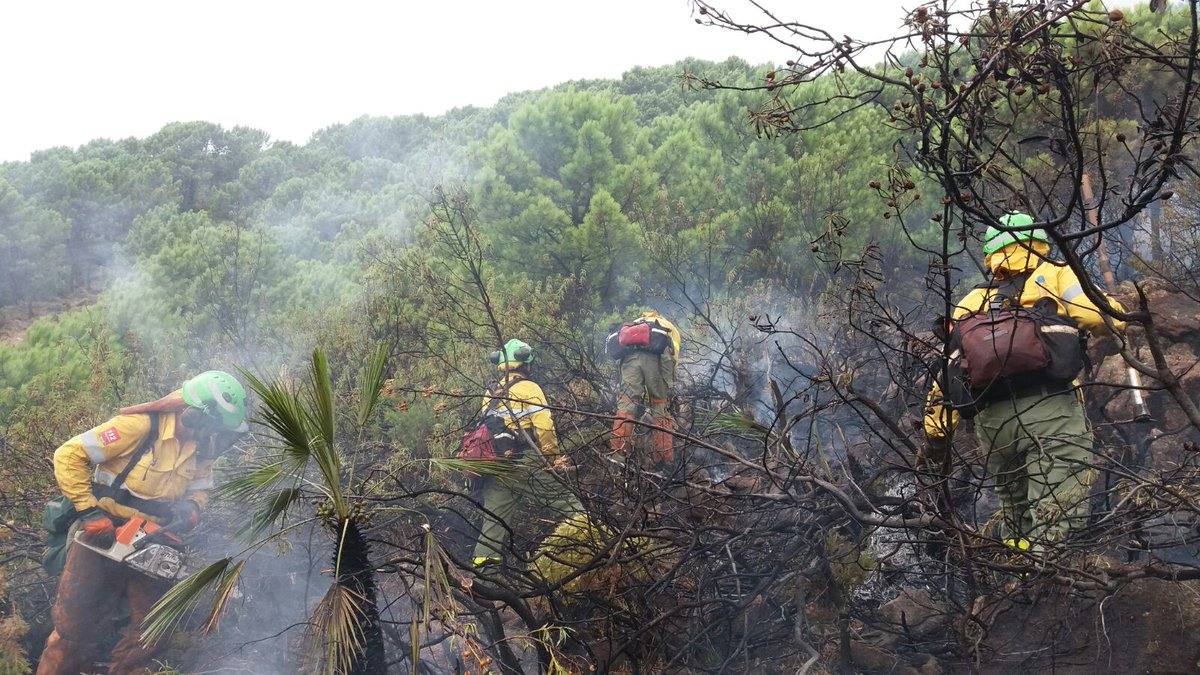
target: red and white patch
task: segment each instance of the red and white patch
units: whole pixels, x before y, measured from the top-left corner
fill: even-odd
[[[107,446],[119,440],[120,439],[120,435],[118,431],[115,427],[111,427],[106,429],[99,434],[99,437],[103,445]]]

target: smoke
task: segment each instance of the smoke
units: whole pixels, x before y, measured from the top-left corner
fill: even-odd
[[[425,215],[434,185],[461,180],[468,172],[462,141],[448,122],[432,123],[428,136],[399,153],[380,145],[389,138],[371,130],[394,121],[366,119],[318,134],[312,145],[329,144],[335,136],[346,152],[302,173],[285,166],[288,178],[278,181],[259,204],[228,204],[235,217],[223,219],[206,212],[177,212],[167,207],[142,214],[132,226],[130,240],[115,249],[100,304],[137,363],[127,373],[127,403],[155,398],[196,372],[212,368],[236,372],[240,368],[269,379],[295,372],[317,346],[339,331],[367,331],[363,325],[350,325],[367,289],[361,287],[362,253],[367,241],[379,239],[402,246]],[[331,582],[329,555],[334,546],[320,526],[312,523],[249,554],[240,584],[243,595],[226,609],[216,635],[192,637],[185,648],[171,653],[195,672],[219,669],[260,673],[296,673],[298,654],[304,653],[305,623]],[[205,562],[239,553],[247,543],[234,535],[246,517],[228,504],[216,503],[206,515],[203,533],[190,542],[193,552]],[[387,608],[392,620],[401,620],[402,605]],[[221,460],[227,465],[239,461],[232,455]]]
[[[279,538],[250,556],[239,583],[241,597],[232,601],[222,615],[218,631],[206,636],[199,632],[201,622],[206,617],[207,601],[203,601],[190,622],[190,644],[179,656],[191,672],[207,672],[218,669],[280,675],[296,672],[296,654],[304,634],[305,620],[316,605],[330,580],[320,572],[328,563],[322,548],[327,543],[317,538],[321,533],[311,532]],[[192,553],[206,563],[241,549],[245,543],[234,538],[231,533],[242,516],[218,505],[209,515],[210,523],[203,537],[191,542]]]

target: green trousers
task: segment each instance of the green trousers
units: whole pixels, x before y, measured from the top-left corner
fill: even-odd
[[[1039,392],[996,402],[983,409],[975,418],[976,435],[986,456],[988,473],[994,482],[1000,504],[1005,538],[1026,538],[1036,547],[1062,540],[1070,530],[1086,521],[1090,488],[1097,472],[1093,467],[1093,439],[1082,404],[1074,391],[1050,395]]]
[[[645,396],[648,401],[652,416],[656,419],[668,417],[668,406],[675,375],[676,359],[673,349],[669,348],[660,355],[644,351],[633,351],[622,360],[620,367],[621,386],[617,404],[617,411],[631,417],[636,414],[636,408]]]
[[[481,529],[474,551],[474,558],[486,557],[503,558],[502,553],[509,545],[514,531],[519,535],[529,531],[521,525],[531,517],[545,515],[548,521],[557,523],[582,511],[582,507],[560,478],[549,471],[537,460],[521,460],[514,475],[502,477],[483,476],[482,499],[485,512]]]

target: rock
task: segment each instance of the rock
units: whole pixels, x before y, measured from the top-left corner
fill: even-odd
[[[1200,315],[1200,302],[1185,293],[1171,287],[1160,279],[1150,278],[1140,282],[1146,297],[1148,307],[1154,319],[1154,324],[1159,335],[1166,344],[1184,342],[1200,347],[1200,329],[1195,318]],[[1121,283],[1114,296],[1127,311],[1138,311],[1140,302],[1138,294],[1131,282],[1126,281]]]
[[[1197,356],[1195,350],[1187,344],[1179,343],[1170,345],[1164,354],[1171,372],[1175,373],[1188,394],[1193,397],[1200,395],[1200,368],[1197,368]]]
[[[850,645],[850,658],[854,664],[865,671],[872,672],[896,672],[900,663],[899,657],[867,643],[854,641]]]
[[[1135,443],[1150,433],[1154,438],[1149,446],[1149,456],[1157,463],[1182,461],[1186,444],[1194,439],[1191,434],[1163,433],[1163,430],[1175,430],[1187,428],[1190,422],[1168,392],[1153,389],[1142,392],[1154,421],[1150,424],[1123,428]],[[1126,363],[1119,355],[1106,357],[1097,368],[1096,385],[1088,388],[1084,394],[1093,420],[1124,422],[1134,419],[1138,415],[1127,387]],[[1189,344],[1181,342],[1167,345],[1164,355],[1168,367],[1178,377],[1187,394],[1195,399],[1200,397],[1200,370],[1195,349]],[[1152,363],[1152,356],[1144,344],[1138,351],[1138,357],[1147,363]],[[1159,386],[1154,378],[1142,376],[1142,382],[1145,387]]]
[[[1088,593],[1069,593],[1062,589],[1047,589],[1040,602],[1030,604],[1002,601],[988,614],[990,622],[988,644],[994,648],[1020,644],[1027,657],[1018,663],[996,660],[975,670],[983,675],[1052,672],[1062,675],[1090,675],[1094,673],[1195,673],[1200,652],[1200,634],[1194,628],[1200,621],[1200,583],[1142,579],[1124,586],[1116,594]],[[958,663],[948,667],[953,672],[969,670]]]
[[[1085,393],[1086,399],[1089,403],[1103,408],[1106,418],[1114,420],[1124,420],[1131,419],[1136,415],[1129,395],[1124,392],[1123,387],[1127,381],[1125,360],[1117,354],[1106,358],[1101,362],[1096,372],[1096,385],[1088,388]],[[1149,357],[1148,351],[1144,356]]]
[[[1108,401],[1105,407],[1110,413],[1119,412],[1126,412],[1126,402],[1119,400],[1129,398],[1121,393],[1127,388],[1127,365],[1120,355],[1114,355],[1103,359],[1096,371],[1096,386],[1089,388],[1088,393],[1089,398],[1103,402]],[[1193,396],[1200,395],[1200,368],[1196,368],[1197,360],[1196,351],[1187,343],[1176,343],[1167,345],[1164,355],[1168,368],[1177,376],[1187,392]],[[1153,357],[1144,345],[1136,352],[1139,359],[1153,367]],[[1161,404],[1174,405],[1173,401],[1168,401],[1170,395],[1160,391],[1149,391],[1145,393],[1148,398],[1165,397]],[[1142,375],[1143,386],[1150,387],[1159,386],[1156,379]]]
[[[943,672],[940,662],[930,654],[908,654],[903,657],[866,642],[855,641],[850,644],[850,659],[861,672],[894,675],[939,675]]]
[[[739,474],[729,477],[722,483],[727,487],[734,492],[742,493],[751,492],[761,487],[761,481],[758,477]]]
[[[1194,342],[1200,336],[1195,318],[1200,315],[1200,304],[1183,293],[1172,292],[1161,288],[1152,288],[1146,293],[1158,333],[1165,342]],[[1136,307],[1135,303],[1129,307]]]
[[[904,588],[897,597],[882,606],[879,611],[881,617],[887,625],[886,630],[901,636],[905,636],[905,625],[912,638],[925,638],[943,630],[950,620],[944,604],[934,598],[929,591],[922,589]]]
[[[906,660],[912,669],[920,675],[941,675],[944,671],[938,659],[932,655],[928,654],[911,654],[906,657]]]

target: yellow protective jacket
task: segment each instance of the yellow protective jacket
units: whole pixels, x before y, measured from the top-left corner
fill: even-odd
[[[124,468],[150,430],[150,416],[146,414],[119,415],[96,427],[74,437],[58,448],[53,455],[54,475],[61,490],[79,511],[98,505],[91,486],[92,482],[109,485]],[[212,462],[198,460],[195,441],[182,442],[176,435],[178,413],[159,413],[158,434],[153,449],[143,455],[125,480],[123,487],[137,498],[169,502],[187,498],[204,507],[208,502],[207,490],[212,488]]]
[[[482,413],[487,414],[492,407],[491,414],[504,418],[507,427],[516,433],[520,428],[526,430],[537,444],[539,449],[546,458],[552,459],[558,455],[558,441],[552,415],[545,394],[538,384],[518,373],[512,372],[506,374],[496,389],[502,393],[507,387],[507,395],[503,396],[492,405],[493,396],[490,392],[483,397]]]
[[[640,314],[638,321],[656,321],[670,336],[675,354],[678,360],[681,348],[681,333],[675,325],[657,312],[653,310],[648,310]]]
[[[987,260],[987,265],[995,277],[1002,279],[1033,270],[1023,288],[1020,301],[1023,306],[1032,306],[1045,296],[1056,300],[1059,315],[1073,319],[1080,328],[1097,334],[1107,331],[1107,327],[1097,307],[1083,292],[1077,276],[1069,267],[1048,260],[1049,245],[1043,242],[1015,242],[993,253]],[[945,438],[958,422],[958,413],[942,406],[942,395],[939,385],[935,382],[927,398],[923,425],[927,437],[938,439]],[[975,288],[953,307],[952,321],[985,309],[996,292],[994,288]],[[1124,311],[1122,305],[1114,299],[1106,296],[1113,309]],[[1113,329],[1122,330],[1125,324],[1113,319]]]

